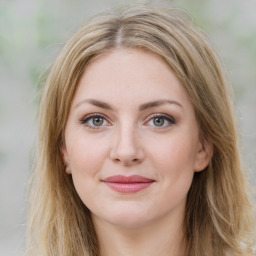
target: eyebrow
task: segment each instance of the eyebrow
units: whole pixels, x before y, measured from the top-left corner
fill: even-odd
[[[159,100],[151,102],[146,103],[141,105],[139,108],[140,111],[146,110],[146,109],[155,107],[160,106],[166,104],[174,104],[182,108],[184,107],[178,102],[173,100],[162,99],[160,100]]]
[[[76,108],[82,104],[84,103],[88,103],[98,107],[101,108],[111,110],[113,110],[113,108],[107,103],[94,99],[86,99],[78,103],[75,107]]]
[[[151,108],[160,106],[166,104],[174,104],[182,108],[184,107],[178,102],[173,100],[161,99],[159,100],[158,100],[142,104],[139,108],[139,111],[142,111]],[[109,110],[114,110],[114,108],[110,105],[107,103],[94,99],[86,99],[78,103],[75,107],[76,108],[82,104],[87,103],[91,104],[100,108],[101,108]]]

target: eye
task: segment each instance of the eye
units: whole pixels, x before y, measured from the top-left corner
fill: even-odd
[[[170,125],[175,124],[175,119],[172,117],[168,115],[164,114],[154,114],[149,117],[149,121],[147,123],[148,125],[161,128],[169,127]]]
[[[100,129],[98,128],[104,127],[109,125],[109,123],[103,115],[99,114],[91,114],[84,117],[80,120],[80,123],[85,125],[87,127],[91,129]]]

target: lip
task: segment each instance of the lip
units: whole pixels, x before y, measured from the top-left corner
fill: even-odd
[[[151,179],[142,176],[136,175],[128,176],[118,175],[114,175],[116,176],[112,176],[105,178],[107,179],[102,180],[105,184],[113,190],[118,192],[125,193],[135,193],[147,188],[155,182],[155,180]]]

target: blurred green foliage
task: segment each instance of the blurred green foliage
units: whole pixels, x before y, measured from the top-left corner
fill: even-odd
[[[50,64],[57,54],[62,44],[72,33],[77,28],[90,16],[95,13],[112,7],[123,6],[129,3],[141,3],[150,1],[95,1],[94,2],[79,0],[71,1],[65,0],[51,1],[47,0],[27,1],[17,1],[6,1],[1,3],[0,14],[0,27],[1,31],[0,38],[0,65],[8,72],[23,79],[27,76],[32,86],[35,86],[40,73]],[[206,31],[211,41],[218,49],[226,64],[236,93],[242,93],[245,85],[250,86],[255,85],[256,77],[255,72],[256,60],[256,19],[252,20],[248,27],[248,18],[246,13],[241,12],[242,7],[246,4],[239,0],[228,1],[210,0],[172,0],[159,2],[165,5],[169,3],[190,13],[194,20],[202,29]],[[252,9],[247,5],[244,11]],[[157,4],[159,1],[151,1]],[[256,9],[256,3],[252,6]]]
[[[225,63],[238,100],[243,96],[244,92],[256,87],[256,17],[255,13],[256,7],[256,0],[228,0],[224,1],[218,0],[179,0],[151,1],[135,0],[131,1],[119,0],[96,0],[92,1],[80,0],[57,0],[53,1],[47,0],[2,0],[0,3],[0,71],[1,87],[6,89],[15,84],[19,86],[21,92],[25,87],[30,86],[32,92],[36,90],[37,85],[45,80],[45,71],[49,65],[53,62],[63,44],[77,28],[78,28],[92,15],[108,8],[125,6],[134,3],[138,3],[153,2],[153,4],[167,5],[171,4],[186,11],[192,16],[195,23],[205,31],[213,45],[217,48]],[[5,107],[0,97],[0,117],[3,114]]]

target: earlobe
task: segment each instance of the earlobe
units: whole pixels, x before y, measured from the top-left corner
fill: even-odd
[[[62,159],[65,167],[65,171],[67,174],[71,174],[71,170],[68,157],[68,154],[65,146],[62,146],[60,150],[61,150]]]
[[[211,143],[205,139],[203,139],[203,140],[199,142],[199,145],[197,154],[195,162],[194,171],[197,172],[203,171],[209,164],[211,160],[213,153],[213,147],[212,143]]]

